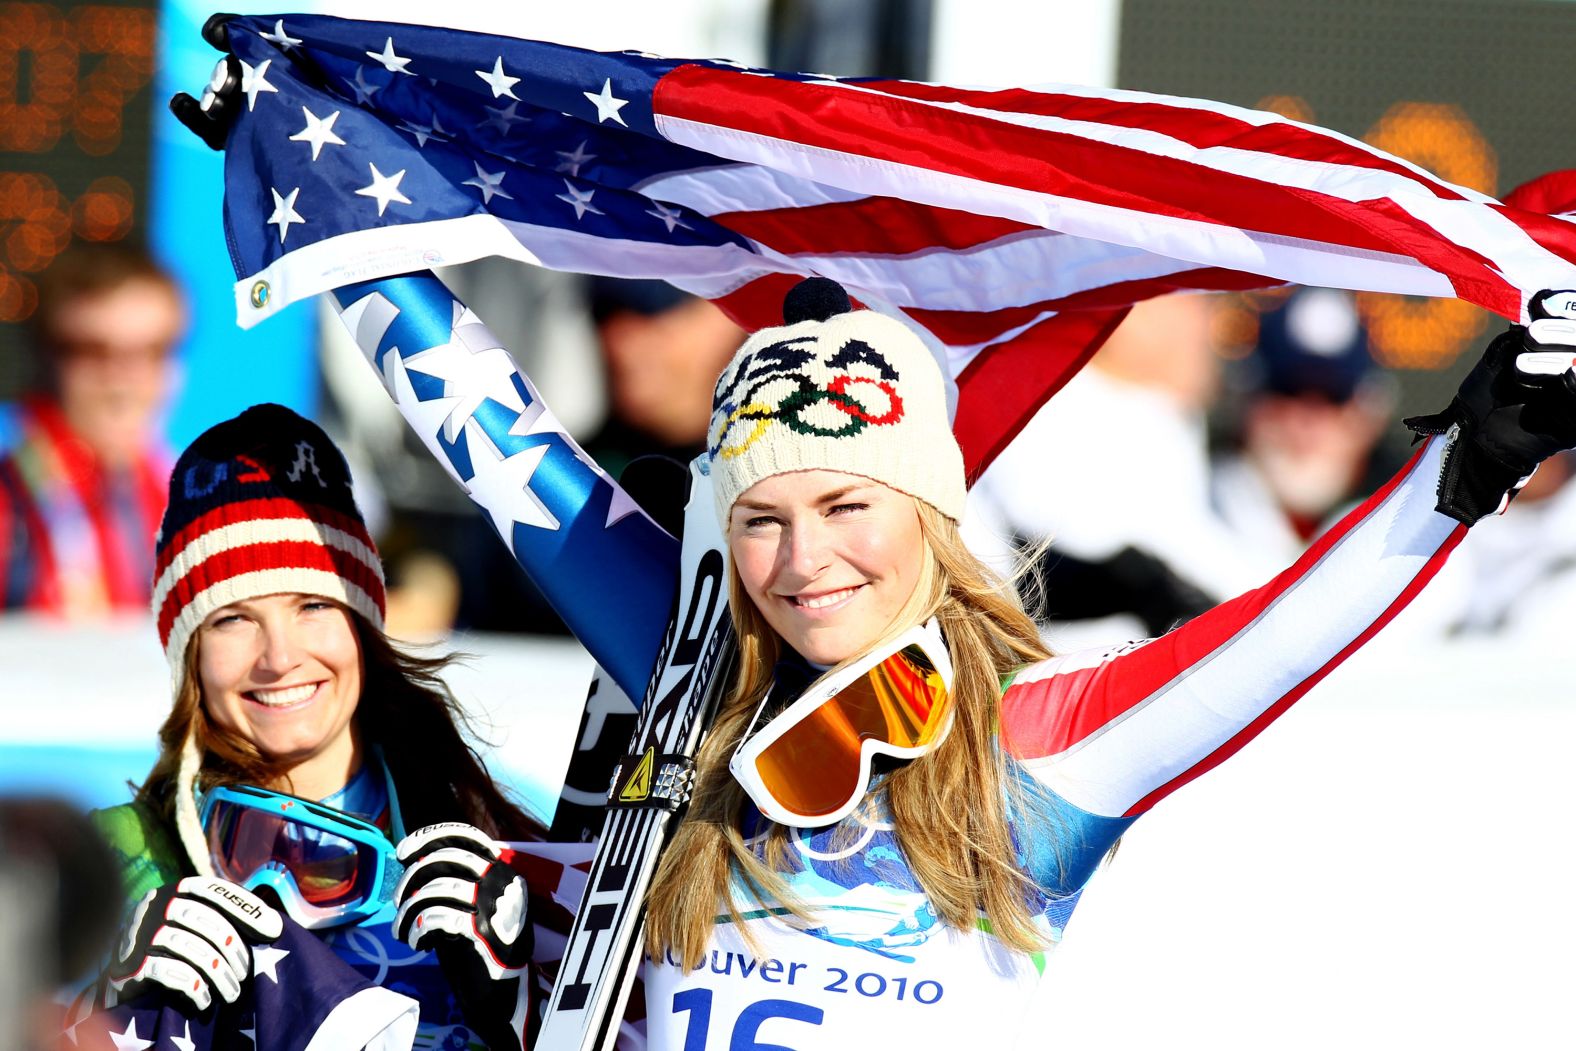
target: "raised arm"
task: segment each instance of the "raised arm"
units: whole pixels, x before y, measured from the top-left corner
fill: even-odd
[[[640,510],[636,504],[566,433],[523,372],[487,327],[430,272],[347,285],[333,292],[340,315],[406,419],[437,460],[485,513],[505,545],[573,632],[630,698],[643,697],[675,596],[680,544]]]
[[[1098,854],[1131,818],[1233,754],[1390,621],[1430,581],[1471,525],[1504,505],[1541,459],[1576,442],[1576,323],[1564,320],[1514,328],[1493,343],[1446,412],[1407,421],[1417,432],[1433,435],[1398,475],[1317,541],[1296,563],[1265,585],[1229,601],[1158,640],[1055,658],[1021,673],[1003,697],[1002,739],[1034,779],[1077,810],[1089,853]]]

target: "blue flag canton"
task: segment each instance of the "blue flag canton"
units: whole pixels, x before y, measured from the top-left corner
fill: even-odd
[[[238,277],[258,272],[292,249],[360,230],[486,214],[511,222],[618,239],[682,245],[733,245],[754,251],[745,239],[686,207],[645,197],[636,187],[654,177],[727,163],[657,136],[650,99],[658,78],[682,63],[633,54],[608,55],[555,45],[432,28],[299,16],[236,19],[229,24],[232,48],[243,64],[241,115],[227,145],[227,226]]]

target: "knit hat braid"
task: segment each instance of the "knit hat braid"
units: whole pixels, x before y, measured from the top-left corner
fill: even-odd
[[[181,685],[187,646],[198,625],[215,610],[237,601],[282,593],[316,594],[344,604],[381,631],[385,607],[384,577],[377,550],[352,497],[349,470],[337,448],[319,427],[283,406],[264,403],[207,430],[182,453],[171,476],[168,505],[157,538],[152,608],[176,689]]]
[[[722,372],[714,394],[707,444],[718,514],[725,532],[734,502],[757,481],[782,473],[820,469],[864,476],[923,500],[956,521],[962,516],[966,492],[962,456],[949,424],[944,380],[934,357],[915,333],[895,319],[867,310],[853,310],[843,287],[825,278],[811,278],[796,285],[784,300],[785,325],[753,333]]]

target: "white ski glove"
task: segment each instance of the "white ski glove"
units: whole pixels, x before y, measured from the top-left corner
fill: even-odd
[[[185,997],[200,1011],[208,1009],[215,993],[226,1003],[234,1003],[252,972],[251,945],[273,941],[283,933],[283,920],[276,910],[240,886],[218,878],[193,876],[149,891],[137,905],[123,931],[113,959],[105,973],[104,1006],[113,1006],[159,985]]]
[[[492,1049],[522,1049],[530,1007],[530,960],[535,938],[527,908],[528,887],[524,878],[509,865],[514,852],[476,828],[456,821],[427,826],[410,834],[397,846],[397,858],[408,867],[396,891],[395,935],[417,950],[434,950],[469,1025]]]

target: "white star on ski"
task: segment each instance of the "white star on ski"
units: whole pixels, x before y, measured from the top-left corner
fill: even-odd
[[[503,69],[501,56],[497,56],[492,72],[474,70],[475,74],[486,82],[493,92],[493,97],[508,97],[512,99],[519,99],[512,90],[513,86],[519,82],[521,78],[508,76]]]
[[[253,948],[253,963],[252,972],[254,978],[264,974],[278,984],[279,980],[277,973],[278,964],[290,955],[290,951],[266,946],[258,946]]]
[[[293,223],[304,223],[305,219],[293,209],[300,190],[298,186],[286,196],[282,197],[276,188],[270,188],[274,203],[274,211],[266,222],[278,226],[281,245],[285,241],[289,226]]]
[[[184,1036],[170,1036],[171,1043],[176,1047],[177,1051],[195,1051],[195,1043],[190,1036],[190,1022],[188,1018],[185,1022]]]
[[[293,47],[302,43],[301,39],[290,37],[284,28],[282,19],[278,19],[272,33],[265,32],[260,34],[263,39],[273,43],[281,49],[288,51]]]
[[[488,205],[493,197],[497,196],[512,200],[513,196],[501,188],[501,183],[505,176],[505,172],[492,173],[488,172],[478,163],[473,161],[476,172],[476,178],[465,180],[461,185],[475,186],[482,192],[484,206]]]
[[[258,93],[271,92],[276,93],[278,89],[266,80],[266,72],[271,63],[272,59],[264,61],[255,68],[243,61],[241,90],[248,97],[248,112],[253,111]]]
[[[440,397],[423,401],[415,394],[409,374],[402,357],[399,353],[392,351],[384,357],[384,370],[387,386],[406,420],[428,443],[429,447],[439,463],[458,484],[464,484],[450,460],[436,444],[436,436],[460,399],[456,397]]]
[[[289,141],[297,141],[309,143],[312,149],[312,158],[314,163],[318,158],[324,144],[345,145],[345,141],[331,129],[342,111],[336,110],[327,117],[320,119],[303,104],[302,108],[307,123],[301,131],[289,137]]]
[[[619,110],[630,101],[617,98],[612,93],[610,78],[606,78],[600,93],[585,92],[581,94],[595,105],[599,124],[610,119],[623,126],[628,125],[619,114]]]
[[[673,232],[675,228],[693,229],[682,220],[682,213],[659,202],[654,202],[655,208],[646,211],[646,214],[654,216],[664,223],[669,233]]]
[[[596,159],[596,155],[586,153],[587,140],[583,140],[572,152],[562,151],[555,151],[562,161],[556,168],[556,172],[566,172],[572,176],[579,176],[580,168],[585,164]]]
[[[136,1033],[136,1019],[132,1018],[129,1022],[127,1030],[117,1033],[112,1030],[108,1031],[117,1051],[145,1051],[149,1048],[153,1047],[154,1041],[142,1038]]]
[[[513,526],[516,522],[537,528],[557,530],[561,524],[530,487],[530,481],[549,449],[546,444],[531,447],[507,457],[500,456],[475,420],[466,425],[475,473],[466,488],[471,498],[487,512],[500,536],[513,554]]]
[[[414,76],[406,67],[412,59],[398,56],[395,52],[391,36],[386,38],[386,44],[384,50],[380,53],[368,51],[364,52],[366,56],[380,62],[386,70],[392,73],[398,73]]]
[[[490,116],[482,122],[482,127],[496,128],[502,135],[508,135],[516,123],[529,123],[532,118],[518,115],[516,111],[519,105],[519,101],[513,101],[505,107],[485,107]]]
[[[378,202],[378,215],[382,216],[388,204],[395,200],[406,205],[412,203],[399,189],[399,183],[407,172],[403,169],[390,176],[385,176],[369,161],[372,182],[369,186],[354,190],[355,194],[372,198]]]
[[[596,190],[578,190],[566,179],[567,194],[555,195],[556,199],[569,203],[575,210],[577,222],[588,212],[601,215],[606,213],[590,203]]]
[[[516,366],[508,353],[475,314],[467,309],[462,312],[457,307],[449,342],[408,356],[405,362],[410,369],[445,381],[444,395],[458,398],[443,426],[445,438],[452,444],[484,400],[490,399],[518,413],[524,413],[526,407],[512,381],[517,372]]]
[[[372,96],[381,89],[381,85],[376,85],[366,82],[364,78],[364,67],[357,66],[354,78],[341,78],[355,93],[355,102],[359,105],[365,105],[371,102]]]

